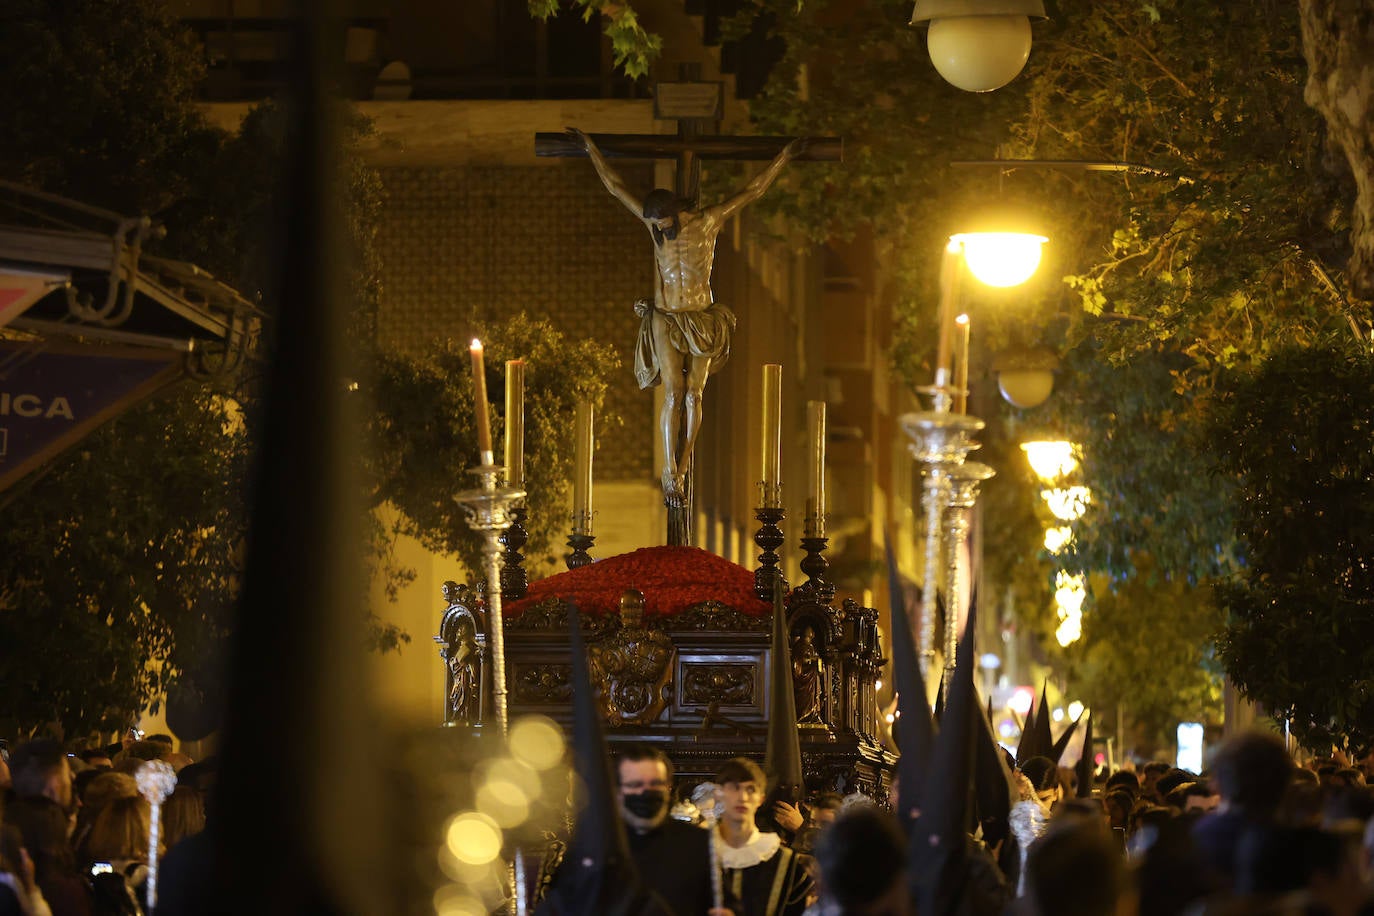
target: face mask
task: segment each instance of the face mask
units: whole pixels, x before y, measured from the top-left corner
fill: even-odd
[[[638,817],[651,820],[659,815],[665,806],[667,800],[666,793],[661,790],[650,789],[641,793],[622,796],[622,802],[626,810]]]

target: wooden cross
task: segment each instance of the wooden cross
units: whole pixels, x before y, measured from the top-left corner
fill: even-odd
[[[723,113],[723,83],[686,79],[674,82],[658,82],[655,88],[655,116],[661,120],[676,120],[677,134],[590,134],[591,138],[607,159],[675,159],[677,163],[675,185],[676,196],[698,202],[701,160],[752,161],[770,161],[794,138],[771,136],[726,136],[702,133],[702,127],[708,123],[719,123]],[[537,157],[562,158],[586,158],[587,153],[576,141],[561,132],[536,132],[535,151]],[[796,161],[842,161],[843,141],[838,137],[811,137],[800,155]]]

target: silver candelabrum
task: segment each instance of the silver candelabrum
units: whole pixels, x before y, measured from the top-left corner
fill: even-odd
[[[958,624],[961,599],[964,590],[963,575],[964,565],[959,561],[962,550],[968,542],[972,510],[976,503],[980,485],[996,473],[990,466],[974,461],[965,461],[948,470],[948,498],[943,523],[947,590],[944,641],[944,669],[945,697],[950,696],[950,680],[953,674],[959,633]]]
[[[955,472],[963,464],[968,453],[981,446],[970,437],[985,426],[981,419],[949,411],[950,398],[947,389],[942,386],[933,389],[936,410],[904,414],[898,421],[912,442],[910,450],[915,459],[925,466],[922,501],[925,517],[924,572],[919,621],[915,622],[923,674],[931,678],[935,656],[937,597],[943,557],[941,546],[945,513],[954,488]]]
[[[524,500],[527,491],[516,487],[506,486],[502,483],[506,468],[487,462],[469,471],[479,479],[478,488],[461,491],[454,498],[466,512],[469,526],[483,536],[483,573],[487,586],[488,627],[492,649],[493,701],[500,734],[504,738],[508,731],[507,699],[499,556],[502,549],[499,538],[514,522],[513,512]]]

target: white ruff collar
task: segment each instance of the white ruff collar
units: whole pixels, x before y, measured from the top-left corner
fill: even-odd
[[[781,838],[775,833],[756,832],[744,846],[736,847],[729,845],[722,836],[717,846],[721,864],[725,869],[742,870],[766,862],[777,853],[781,845]]]

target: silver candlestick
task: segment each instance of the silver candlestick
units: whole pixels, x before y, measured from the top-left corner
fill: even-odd
[[[469,526],[483,536],[483,574],[487,584],[488,624],[492,647],[493,697],[495,712],[501,736],[507,736],[508,724],[503,625],[501,602],[499,555],[502,549],[499,538],[513,523],[513,510],[525,499],[526,491],[520,488],[501,485],[506,468],[490,463],[485,463],[469,471],[479,478],[479,487],[458,493],[454,498],[466,512]]]
[[[976,503],[980,484],[996,474],[990,466],[974,461],[965,461],[948,471],[949,488],[943,535],[945,541],[947,588],[944,646],[944,671],[945,697],[950,696],[950,680],[953,674],[959,634],[958,622],[962,602],[964,565],[960,562],[961,551],[968,540],[972,510]]]
[[[948,411],[949,395],[944,385],[934,389],[936,410],[905,414],[899,418],[899,423],[912,441],[910,448],[912,455],[925,466],[922,505],[926,518],[925,535],[924,578],[917,631],[923,674],[928,678],[933,668],[935,654],[937,595],[942,564],[941,539],[944,513],[950,496],[952,470],[962,464],[970,451],[980,446],[970,437],[985,426],[984,422],[974,417]]]

